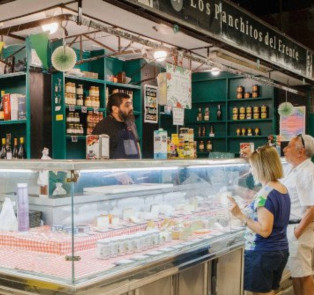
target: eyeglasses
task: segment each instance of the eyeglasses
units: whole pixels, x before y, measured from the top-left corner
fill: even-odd
[[[303,147],[305,148],[305,144],[302,134],[300,134],[296,136],[300,137]]]

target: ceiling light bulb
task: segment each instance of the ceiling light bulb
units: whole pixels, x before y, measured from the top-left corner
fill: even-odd
[[[56,23],[53,23],[42,25],[42,30],[45,32],[49,32],[50,35],[55,33],[58,30],[59,24],[55,22]]]
[[[154,55],[154,59],[158,62],[161,62],[165,60],[167,56],[167,52],[164,50],[158,50],[156,51],[155,51],[153,55]]]
[[[218,76],[220,73],[220,69],[215,67],[214,66],[211,70],[211,74],[214,76]]]

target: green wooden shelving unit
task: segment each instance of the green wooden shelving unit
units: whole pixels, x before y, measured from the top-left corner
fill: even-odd
[[[275,92],[274,88],[269,86],[259,85],[259,97],[256,98],[240,99],[235,98],[237,93],[236,89],[238,85],[242,85],[246,91],[251,92],[252,86],[258,83],[243,77],[234,75],[227,73],[223,73],[218,77],[212,77],[210,73],[198,73],[193,75],[192,80],[192,110],[186,110],[186,126],[194,129],[195,140],[199,143],[201,139],[206,146],[207,139],[212,142],[213,152],[229,152],[238,155],[241,142],[254,142],[256,147],[265,144],[269,134],[277,134],[277,118],[274,109]],[[268,117],[265,119],[233,120],[232,116],[234,107],[249,106],[261,106],[266,105],[268,109]],[[252,128],[254,131],[255,127],[260,128],[260,134],[251,136],[237,136],[236,132],[237,128]],[[198,108],[202,108],[203,114],[205,107],[209,107],[210,111],[210,121],[197,121]],[[222,120],[217,121],[216,114],[218,104],[221,104],[222,116]],[[206,127],[206,131],[205,136],[198,136],[198,128]],[[208,152],[200,152],[198,149],[198,157],[203,158],[209,156]],[[209,137],[210,126],[214,126],[215,137]]]
[[[133,97],[134,113],[137,127],[140,139],[142,134],[141,86],[135,84],[141,81],[140,69],[142,60],[122,61],[115,58],[102,58],[76,66],[82,71],[94,72],[98,73],[98,79],[94,79],[65,74],[58,71],[52,75],[52,156],[56,159],[84,159],[86,156],[86,128],[87,124],[86,119],[87,115],[86,111],[101,112],[106,116],[106,103],[107,105],[106,89],[108,88],[107,93],[111,94],[114,89],[133,91]],[[100,95],[100,108],[95,109],[91,107],[71,106],[65,104],[65,83],[69,81],[78,84],[83,84],[84,92],[84,99],[87,95],[89,86],[95,86],[99,87]],[[66,124],[67,114],[72,111],[79,112],[84,130],[84,135],[71,135],[66,133],[67,122]],[[132,77],[131,84],[114,83],[105,79],[111,75],[115,75],[124,71],[128,77]],[[83,59],[87,59],[91,57],[100,56],[105,54],[105,50],[98,50],[83,53]],[[52,43],[52,50],[60,45],[60,43]],[[80,55],[77,51],[77,57],[79,61]],[[54,91],[58,89],[58,94]]]
[[[0,90],[4,90],[6,94],[7,93],[17,93],[25,95],[26,101],[26,120],[20,120],[0,121],[0,138],[5,137],[7,133],[11,133],[11,143],[13,146],[13,139],[16,138],[24,137],[24,145],[26,156],[29,159],[31,156],[31,133],[30,98],[30,68],[29,64],[30,56],[30,44],[28,39],[26,39],[25,44],[17,46],[10,46],[3,49],[3,58],[5,58],[13,54],[14,54],[16,60],[22,60],[26,59],[27,63],[25,72],[16,72],[0,75]],[[16,51],[20,50],[19,52]],[[16,54],[13,53],[17,52]]]

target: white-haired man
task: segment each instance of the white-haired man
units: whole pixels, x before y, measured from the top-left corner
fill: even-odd
[[[288,262],[288,266],[290,270],[293,281],[293,286],[295,295],[314,295],[313,272],[312,267],[314,240],[314,165],[310,158],[314,155],[314,138],[309,135],[301,134],[292,138],[287,147],[283,149],[286,160],[291,165],[286,172],[283,181],[289,192],[291,200],[291,211],[288,228],[289,250],[290,254]]]

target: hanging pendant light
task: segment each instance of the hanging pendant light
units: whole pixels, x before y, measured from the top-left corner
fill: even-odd
[[[281,103],[282,104],[279,104],[278,108],[278,112],[280,116],[288,116],[292,114],[294,110],[294,106],[292,105],[293,104],[287,101],[288,97],[287,89],[286,91],[286,98],[285,102]]]

